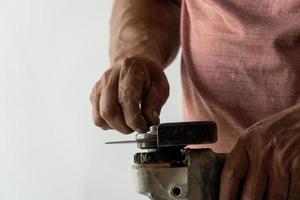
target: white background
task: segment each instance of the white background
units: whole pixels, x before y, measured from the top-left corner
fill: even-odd
[[[91,119],[89,99],[89,94],[94,83],[109,65],[108,58],[108,40],[109,20],[113,0],[0,0],[0,200],[111,200],[128,199],[132,200],[147,199],[135,193],[131,175],[131,166],[134,154],[137,150],[134,145],[112,146],[103,145],[105,141],[131,139],[133,135],[125,137],[113,131],[107,132],[102,131],[94,126]],[[171,94],[162,114],[162,122],[181,121],[181,90],[179,74],[179,58],[167,70],[171,88]]]

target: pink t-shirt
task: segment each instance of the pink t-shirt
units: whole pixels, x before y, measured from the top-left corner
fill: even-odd
[[[268,116],[293,105],[300,101],[300,0],[184,0],[182,3],[181,42],[183,54],[182,63],[182,74],[184,101],[184,117],[186,121],[201,120],[213,120],[218,124],[219,136],[219,142],[212,146],[216,151],[229,151],[243,130],[254,123]]]

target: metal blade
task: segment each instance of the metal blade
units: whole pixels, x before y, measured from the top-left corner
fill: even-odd
[[[137,143],[137,141],[135,140],[130,140],[126,141],[119,141],[105,142],[105,144],[128,144]]]

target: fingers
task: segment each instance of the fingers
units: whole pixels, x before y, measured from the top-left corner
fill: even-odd
[[[124,117],[126,123],[131,129],[141,133],[142,132],[147,132],[148,128],[147,122],[141,112],[140,105],[142,98],[143,92],[146,76],[142,70],[134,68],[125,71],[121,75],[119,81],[118,97],[118,101],[121,107]]]
[[[101,95],[100,102],[100,114],[101,116],[106,122],[110,127],[122,133],[127,134],[131,133],[133,130],[129,127],[127,125],[124,119],[122,111],[118,101],[118,77],[116,76],[112,76],[109,81],[104,87],[103,85],[102,94],[106,94],[105,95]]]
[[[289,200],[299,200],[300,198],[300,158],[298,157],[299,158],[295,160],[292,167],[292,173],[290,179],[290,189],[288,197]]]
[[[264,198],[265,192],[267,185],[267,173],[265,166],[262,159],[261,161],[251,162],[249,168],[248,172],[245,179],[244,179],[242,192],[241,195],[241,199],[244,200],[261,200]]]
[[[290,200],[299,200],[300,198],[300,174],[299,170],[291,176],[291,184],[289,193],[288,198]]]
[[[272,149],[272,154],[273,154],[270,159],[269,170],[268,190],[266,194],[266,199],[271,200],[287,200],[289,195],[290,187],[290,176],[290,172],[289,167],[291,163],[290,156],[293,153],[285,154],[287,153],[280,148],[280,144],[277,143],[272,146],[273,150]],[[287,148],[288,145],[284,147],[285,150],[290,148]]]
[[[224,166],[221,177],[220,196],[220,200],[234,200],[238,199],[238,193],[240,188],[241,181],[244,177],[246,174],[248,170],[248,164],[249,164],[247,152],[245,148],[238,142],[230,154],[229,154]]]
[[[271,200],[284,200],[288,199],[289,185],[290,181],[289,174],[287,169],[277,156],[276,155],[278,154],[272,153],[274,154],[270,161],[268,174],[269,173],[268,187],[266,195],[266,199]]]
[[[123,62],[118,63],[118,65],[106,71],[99,82],[103,85],[99,90],[93,92],[94,95],[92,99],[94,123],[104,129],[111,128],[115,129],[123,133],[131,133],[133,130],[139,132],[147,132],[149,124],[150,125],[159,123],[159,113],[169,94],[169,86],[166,78],[163,72],[153,62],[146,59],[138,58],[127,59]]]
[[[166,77],[163,73],[158,77],[152,81],[151,87],[149,91],[145,97],[142,103],[142,110],[143,114],[146,118],[150,125],[156,125],[160,123],[159,115],[162,107],[165,103],[169,95],[169,85]]]
[[[289,178],[287,177],[282,177],[274,174],[269,177],[267,196],[267,199],[270,200],[284,200],[288,199],[289,185]]]
[[[159,115],[161,108],[167,100],[169,93],[169,87],[167,79],[163,72],[156,72],[153,76],[151,73],[141,70],[142,64],[139,67],[135,61],[131,61],[131,68],[125,71],[122,71],[119,81],[119,102],[122,108],[125,120],[127,124],[130,128],[139,132],[146,132],[149,125],[159,124]],[[146,63],[154,68],[155,68],[154,63]]]
[[[109,129],[111,128],[100,115],[100,105],[99,107],[101,92],[100,94],[101,89],[99,85],[99,83],[97,83],[93,89],[90,99],[92,106],[92,113],[93,121],[95,125],[100,127],[105,130]]]

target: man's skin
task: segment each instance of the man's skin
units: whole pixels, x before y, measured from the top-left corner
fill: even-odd
[[[179,42],[180,1],[164,0],[116,0],[114,5],[111,22],[111,31],[110,54],[111,67],[104,73],[93,89],[91,96],[94,123],[103,129],[114,129],[125,134],[135,131],[140,132],[146,132],[150,124],[158,124],[160,111],[169,96],[169,85],[163,70],[174,58],[178,50]],[[247,129],[240,137],[227,159],[222,174],[220,200],[249,199],[278,199],[300,200],[300,103],[290,108],[256,123]]]
[[[159,124],[159,113],[169,94],[169,85],[163,70],[173,59],[176,55],[179,45],[179,25],[180,7],[171,1],[135,0],[117,0],[114,5],[111,22],[111,30],[110,53],[111,66],[102,76],[100,80],[96,83],[91,96],[91,100],[93,107],[93,115],[94,123],[104,129],[112,128],[126,134],[130,133],[134,131],[143,132],[147,131],[149,124]]]

